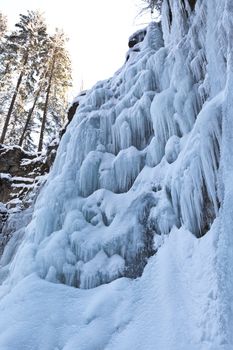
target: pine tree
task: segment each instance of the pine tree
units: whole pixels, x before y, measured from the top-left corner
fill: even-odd
[[[27,15],[20,15],[20,21],[16,25],[16,29],[10,34],[4,36],[3,44],[0,53],[0,108],[1,124],[5,114],[5,122],[2,131],[0,142],[17,143],[32,151],[36,139],[35,134],[40,127],[40,136],[38,148],[40,151],[51,136],[57,133],[66,115],[67,103],[67,90],[71,83],[71,75],[70,60],[66,48],[66,39],[64,33],[57,30],[54,36],[48,37],[43,19],[39,12],[28,11]]]
[[[8,52],[10,56],[15,58],[14,61],[15,66],[13,71],[18,74],[18,76],[6,117],[0,141],[2,143],[4,142],[12,114],[16,106],[16,101],[21,91],[25,91],[27,95],[32,93],[36,80],[35,76],[37,71],[37,66],[40,48],[43,47],[43,43],[47,40],[46,26],[42,17],[38,11],[28,11],[27,15],[20,15],[20,21],[16,25],[16,30],[6,37],[6,52]],[[24,90],[20,86],[24,84]]]
[[[13,69],[15,62],[15,57],[9,53],[7,46],[7,41],[5,36],[7,29],[7,18],[0,12],[0,131],[3,127],[3,122],[6,111],[7,104],[9,100],[13,90]]]
[[[7,29],[7,17],[0,12],[0,38],[1,40],[3,36],[4,37],[5,34]]]
[[[24,125],[22,129],[21,136],[19,142],[19,146],[22,146],[24,143],[24,147],[32,149],[32,137],[30,133],[34,131],[33,119],[33,115],[37,115],[39,120],[38,108],[40,107],[40,99],[42,92],[45,87],[46,83],[46,76],[48,68],[48,64],[49,46],[49,41],[46,39],[41,47],[38,57],[37,68],[37,78],[35,84],[34,82],[34,87],[31,100],[31,106],[26,114],[27,114]]]
[[[33,114],[35,110],[38,100],[40,96],[41,91],[41,87],[39,87],[36,92],[35,95],[34,100],[32,106],[27,113],[26,121],[25,121],[23,129],[22,130],[24,131],[22,131],[19,143],[19,146],[22,146],[24,141],[28,138],[30,138],[30,133],[27,132],[30,130],[30,126],[32,119]]]
[[[41,124],[38,148],[39,153],[42,150],[44,142],[44,138],[46,130],[50,133],[54,134],[54,130],[61,126],[61,123],[64,119],[65,114],[67,105],[67,91],[69,86],[71,86],[71,66],[69,56],[65,46],[67,40],[63,32],[57,30],[55,34],[50,37],[49,51],[48,70],[46,76],[46,86],[44,94],[44,103],[42,109],[42,120]]]
[[[162,5],[163,1],[164,0],[140,0],[147,6],[143,8],[142,11],[143,12],[150,10],[151,14],[153,14],[155,10],[156,11],[160,12],[161,10]]]

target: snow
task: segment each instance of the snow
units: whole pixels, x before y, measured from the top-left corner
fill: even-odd
[[[14,176],[13,178],[12,176],[12,181],[15,182],[27,182],[31,183],[35,181],[34,180],[33,178],[26,177]]]
[[[148,26],[144,39],[138,31],[139,42],[127,52],[127,62],[112,78],[98,83],[82,97],[77,99],[79,106],[60,143],[54,165],[36,201],[31,220],[17,230],[2,255],[0,274],[2,285],[0,289],[0,349],[12,349],[115,350],[143,349],[178,350],[231,350],[233,346],[232,327],[233,323],[232,214],[233,187],[232,182],[232,114],[233,110],[232,7],[230,0],[197,0],[195,11],[191,11],[188,0],[180,1],[163,0],[162,25],[153,23]]]
[[[6,207],[4,203],[0,202],[0,213],[7,213],[7,211]]]
[[[14,188],[29,188],[27,189],[31,188],[34,188],[34,184],[30,184],[26,183],[27,184],[23,183],[13,183],[12,186]]]
[[[37,274],[32,274],[22,280],[6,295],[1,299],[0,306],[1,317],[0,322],[1,331],[0,344],[0,349],[49,349],[84,350],[103,349],[110,350],[120,349],[127,350],[131,348],[153,350],[155,344],[160,349],[188,349],[203,350],[214,349],[210,346],[214,338],[216,349],[221,349],[222,345],[220,315],[218,314],[217,281],[216,271],[212,267],[216,265],[216,247],[218,236],[214,229],[200,240],[196,238],[188,231],[173,229],[170,235],[165,237],[158,253],[150,259],[142,277],[136,280],[121,278],[109,284],[86,290],[69,287],[65,285],[52,283],[38,278]]]
[[[0,179],[10,181],[12,181],[12,178],[10,174],[6,173],[0,173]]]

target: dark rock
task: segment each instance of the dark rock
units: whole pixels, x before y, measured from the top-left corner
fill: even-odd
[[[189,3],[192,10],[194,10],[196,4],[196,0],[188,0]]]
[[[4,203],[5,203],[9,200],[11,191],[12,190],[11,186],[11,182],[10,177],[4,177],[1,173],[0,175],[0,201]]]
[[[79,102],[75,102],[75,104],[74,102],[70,108],[69,107],[68,114],[68,121],[70,122],[72,119],[75,113],[78,106],[79,106]]]
[[[85,96],[87,93],[87,91],[85,90],[78,95],[73,103],[68,110],[68,114],[67,115],[68,121],[64,127],[61,130],[59,134],[60,139],[64,134],[65,132],[67,127],[73,118],[74,115],[80,103],[81,98]]]
[[[132,48],[137,44],[143,41],[145,37],[146,33],[146,29],[141,29],[143,30],[140,30],[133,34],[129,39],[128,45],[130,49],[131,48]]]

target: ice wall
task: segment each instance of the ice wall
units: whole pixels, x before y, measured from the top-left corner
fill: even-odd
[[[188,0],[176,1],[164,0],[162,11],[162,24],[152,23],[141,34],[137,32],[135,36],[141,38],[128,50],[126,63],[111,79],[97,83],[81,101],[80,105],[61,142],[54,166],[36,204],[32,221],[25,229],[24,239],[19,248],[3,255],[1,263],[8,282],[13,283],[34,272],[42,278],[55,283],[62,283],[82,288],[90,288],[109,282],[122,276],[137,277],[141,275],[148,258],[157,251],[154,241],[155,237],[167,235],[173,227],[188,229],[197,238],[207,233],[219,212],[224,195],[221,162],[223,118],[231,112],[225,112],[226,84],[230,85],[231,73],[231,5],[227,0],[217,1],[197,1],[193,11]],[[9,244],[9,250],[15,245]]]
[[[149,219],[151,209],[155,206],[159,199],[151,179],[148,184],[134,184],[137,177],[148,168],[148,175],[155,170],[147,165],[147,148],[153,137],[154,132],[150,109],[157,89],[155,75],[151,59],[164,46],[161,26],[152,22],[138,43],[129,49],[127,62],[115,75],[112,79],[98,83],[81,101],[76,114],[62,139],[54,166],[48,180],[37,201],[32,221],[25,229],[25,238],[20,248],[16,251],[13,261],[9,262],[9,256],[14,255],[5,253],[2,259],[2,264],[9,269],[9,278],[14,283],[22,277],[35,271],[40,277],[49,281],[62,283],[82,288],[91,288],[122,276],[135,277],[140,276],[149,256],[155,252],[153,245],[153,230],[150,226]]]

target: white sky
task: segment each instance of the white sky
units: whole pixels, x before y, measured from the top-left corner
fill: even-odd
[[[138,25],[144,20],[141,18],[136,20],[135,25],[135,18],[138,13],[138,8],[139,0],[68,0],[64,1],[42,0],[0,0],[0,9],[2,13],[8,16],[9,29],[13,28],[14,24],[18,21],[19,13],[24,13],[28,10],[38,9],[43,11],[48,25],[53,30],[55,27],[62,28],[70,39],[68,45],[71,56],[73,68],[73,81],[74,85],[72,93],[73,97],[78,94],[82,80],[85,89],[89,88],[98,81],[110,77],[124,62],[127,49],[128,37],[141,26]]]

